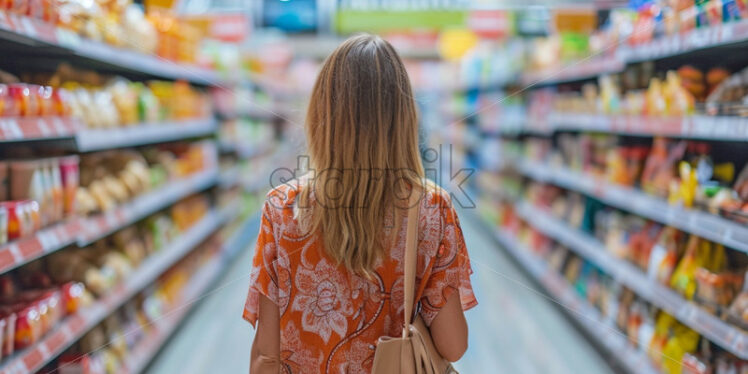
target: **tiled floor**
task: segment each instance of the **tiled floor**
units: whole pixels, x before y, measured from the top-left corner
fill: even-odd
[[[472,281],[480,305],[466,313],[470,329],[470,349],[455,367],[462,373],[536,373],[540,374],[605,373],[611,372],[604,360],[564,317],[559,311],[505,255],[477,220],[465,216],[462,221],[474,271]],[[240,316],[247,287],[251,249],[247,249],[235,262],[213,292],[201,303],[153,363],[148,372],[156,374],[167,373],[194,374],[201,373],[247,373],[253,330]]]

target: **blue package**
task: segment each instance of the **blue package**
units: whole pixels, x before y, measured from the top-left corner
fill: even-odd
[[[741,20],[740,10],[735,0],[722,0],[722,5],[723,9],[722,13],[724,22],[728,22],[737,20]]]

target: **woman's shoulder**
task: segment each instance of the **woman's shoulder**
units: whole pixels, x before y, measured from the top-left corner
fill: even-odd
[[[298,180],[294,179],[272,188],[266,193],[265,203],[268,209],[278,212],[282,212],[289,209],[292,210],[295,199],[299,191],[299,184]]]
[[[445,210],[452,210],[452,201],[450,193],[430,180],[426,180],[424,184],[423,200],[420,205],[422,209],[426,208],[435,212],[441,212]]]

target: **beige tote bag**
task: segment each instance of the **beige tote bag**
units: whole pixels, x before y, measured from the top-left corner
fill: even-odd
[[[415,278],[417,263],[417,233],[419,209],[420,204],[418,191],[413,189],[409,207],[404,266],[404,326],[401,338],[385,336],[379,338],[375,353],[372,374],[459,374],[437,351],[427,326],[419,315],[411,322],[413,312],[415,288]]]

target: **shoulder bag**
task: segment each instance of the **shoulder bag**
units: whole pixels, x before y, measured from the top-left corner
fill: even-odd
[[[418,198],[420,194],[413,189],[408,212],[406,244],[404,260],[404,324],[402,337],[380,337],[377,344],[373,363],[372,374],[459,374],[448,361],[441,357],[434,344],[429,330],[419,314],[413,320],[413,314],[417,260],[417,240],[418,220],[420,202]]]

